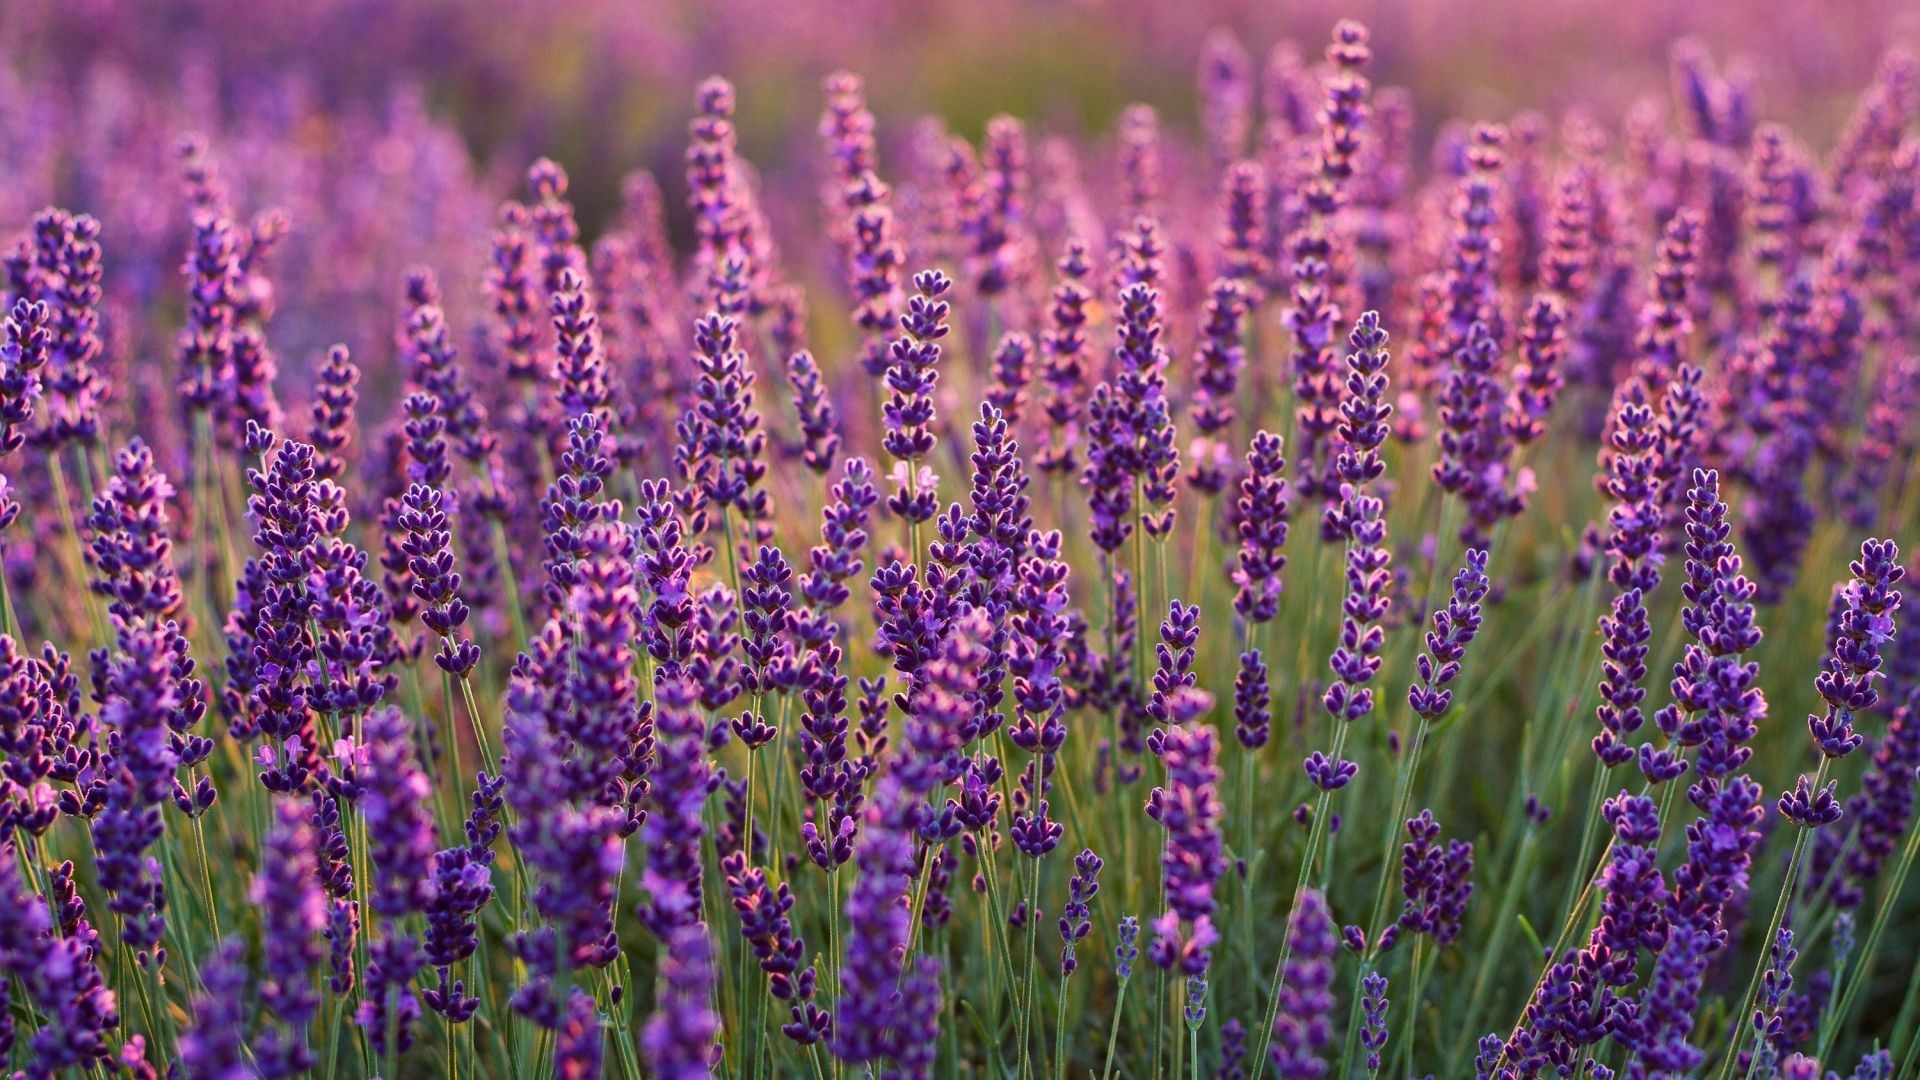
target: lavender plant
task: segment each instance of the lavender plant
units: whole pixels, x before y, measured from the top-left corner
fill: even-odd
[[[210,14],[182,90],[63,60],[175,39],[117,3],[83,34],[32,4],[0,14],[0,313],[0,1058],[19,1077],[1048,1077],[1915,1077],[1920,979],[1910,968],[1920,732],[1920,645],[1901,603],[1920,506],[1920,64],[1890,52],[1837,132],[1823,127],[1835,86],[1762,104],[1754,73],[1687,41],[1633,109],[1600,92],[1543,98],[1566,112],[1470,117],[1525,84],[1447,96],[1419,19],[1336,23],[1323,53],[1185,26],[1154,47],[1197,59],[1196,102],[986,118],[986,95],[912,123],[898,56],[936,70],[915,20],[800,19],[742,0],[740,24],[669,49],[655,12],[559,4],[542,33],[618,27],[673,74],[679,106],[623,97],[630,68],[605,64],[595,115],[670,115],[682,177],[611,168],[628,150],[535,124],[533,144],[479,122],[456,74],[484,58],[472,15],[437,6],[435,64],[379,53],[430,91],[356,103],[357,70],[272,79],[278,20],[237,47],[229,4],[194,0]],[[1043,17],[971,4],[997,47],[951,70],[998,77]],[[873,82],[842,69],[811,86],[742,43],[769,39],[799,57],[869,55]],[[502,118],[538,95],[525,64],[482,81]],[[512,194],[498,167],[549,148]],[[881,23],[916,45],[863,49]]]

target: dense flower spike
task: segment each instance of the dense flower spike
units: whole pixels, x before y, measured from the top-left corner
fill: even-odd
[[[1214,891],[1227,864],[1219,822],[1222,812],[1218,794],[1217,737],[1212,730],[1179,724],[1156,734],[1160,755],[1166,765],[1168,782],[1150,793],[1146,813],[1168,831],[1162,856],[1166,913],[1154,922],[1154,938],[1150,953],[1156,965],[1192,976],[1205,974],[1218,934],[1213,925]]]
[[[677,929],[670,940],[660,979],[660,1005],[647,1024],[640,1041],[642,1054],[652,1074],[664,1080],[696,1080],[710,1076],[715,1040],[720,1030],[720,1018],[712,1011],[709,1002],[716,979],[713,949],[704,925],[697,922]],[[591,1002],[585,992],[577,988],[573,992],[576,999]]]
[[[1277,613],[1287,558],[1284,551],[1288,537],[1288,493],[1282,440],[1263,430],[1253,436],[1239,484],[1240,494],[1235,506],[1235,526],[1239,540],[1237,562],[1230,574],[1236,587],[1234,606],[1239,615],[1251,623],[1269,622]]]
[[[1231,467],[1226,435],[1239,416],[1234,402],[1245,362],[1244,337],[1250,302],[1248,286],[1236,278],[1223,277],[1214,281],[1194,362],[1196,388],[1192,396],[1193,423],[1199,434],[1187,480],[1195,489],[1211,495],[1220,493],[1226,486]]]
[[[1637,732],[1645,719],[1639,703],[1644,699],[1645,660],[1650,636],[1645,596],[1658,584],[1657,557],[1660,514],[1657,486],[1653,477],[1654,416],[1638,383],[1631,384],[1617,396],[1608,447],[1603,453],[1603,488],[1616,502],[1609,512],[1607,578],[1618,591],[1610,615],[1601,617],[1600,625],[1604,641],[1600,707],[1596,710],[1602,729],[1592,742],[1594,752],[1610,768],[1631,760],[1635,752],[1625,739]]]
[[[1654,714],[1655,725],[1677,746],[1701,746],[1696,765],[1702,778],[1725,777],[1745,764],[1753,752],[1748,746],[1766,712],[1766,700],[1757,685],[1758,666],[1741,658],[1761,640],[1752,602],[1756,587],[1741,573],[1742,563],[1730,540],[1731,530],[1716,471],[1695,469],[1686,507],[1686,580],[1680,589],[1687,602],[1681,613],[1682,623],[1692,637],[1670,683],[1674,701]],[[1657,763],[1654,773],[1672,770],[1673,753],[1642,747],[1644,760]]]
[[[1468,899],[1474,889],[1469,879],[1473,863],[1472,844],[1456,840],[1448,842],[1444,849],[1437,842],[1439,827],[1427,809],[1405,823],[1410,840],[1402,849],[1402,887],[1406,905],[1397,925],[1406,933],[1429,934],[1442,945],[1457,936]]]
[[[936,441],[931,426],[935,416],[933,394],[939,380],[940,341],[948,334],[949,303],[943,298],[951,288],[951,279],[931,269],[914,275],[915,296],[910,299],[907,311],[900,316],[901,335],[891,342],[885,380],[890,395],[884,408],[885,434],[881,445],[897,462],[892,478],[900,489],[886,500],[889,510],[911,524],[923,523],[933,517],[937,501],[934,472],[920,462],[932,452]]]
[[[1481,603],[1491,586],[1486,571],[1488,552],[1471,548],[1466,554],[1465,563],[1455,576],[1447,605],[1432,615],[1432,628],[1425,636],[1426,650],[1415,663],[1419,681],[1409,687],[1408,701],[1415,713],[1430,722],[1445,713],[1453,700],[1450,685],[1460,672],[1460,661],[1479,630],[1482,618]]]
[[[1297,896],[1288,924],[1289,951],[1270,1051],[1276,1075],[1284,1080],[1311,1080],[1326,1075],[1328,1066],[1323,1056],[1332,1039],[1330,1013],[1335,1003],[1331,989],[1336,942],[1333,923],[1323,897],[1313,889],[1303,889]]]
[[[1389,433],[1385,422],[1393,409],[1383,401],[1386,393],[1387,336],[1375,312],[1368,312],[1357,322],[1350,338],[1349,373],[1338,432],[1343,445],[1333,465],[1339,479],[1340,502],[1326,511],[1322,526],[1323,538],[1345,540],[1345,589],[1340,636],[1329,662],[1334,678],[1320,698],[1325,711],[1338,723],[1351,723],[1373,711],[1371,682],[1383,663],[1384,625],[1391,603],[1388,586],[1391,576],[1383,500],[1369,491],[1384,469],[1379,449]],[[1305,763],[1309,778],[1324,792],[1344,786],[1357,771],[1357,764],[1339,758],[1337,749],[1331,759],[1316,750]]]
[[[143,964],[164,964],[165,899],[161,863],[149,850],[162,839],[161,808],[172,793],[178,759],[168,741],[168,721],[177,704],[177,689],[169,657],[171,632],[145,624],[123,624],[118,635],[119,652],[107,673],[101,722],[112,737],[112,755],[103,765],[107,772],[105,805],[91,826],[97,872],[110,897],[109,908],[121,917],[121,937]]]
[[[1874,683],[1882,663],[1882,647],[1895,636],[1894,616],[1901,604],[1901,591],[1895,587],[1905,574],[1893,541],[1869,540],[1862,546],[1860,558],[1849,564],[1853,579],[1839,591],[1841,608],[1829,653],[1814,684],[1826,704],[1825,716],[1808,716],[1809,729],[1820,752],[1830,758],[1845,756],[1860,745],[1864,738],[1852,730],[1855,713],[1873,708],[1879,699]]]
[[[327,902],[320,886],[314,834],[305,805],[291,800],[275,803],[276,823],[267,838],[267,852],[250,898],[262,910],[268,926],[263,938],[265,980],[260,988],[260,1001],[280,1025],[262,1035],[255,1051],[264,1075],[293,1076],[314,1066],[316,1056],[307,1041],[306,1030],[321,1004],[311,984],[322,960],[321,935],[327,921]]]

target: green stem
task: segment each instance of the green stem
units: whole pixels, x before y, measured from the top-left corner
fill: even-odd
[[[1815,1057],[1824,1061],[1839,1030],[1846,1022],[1857,997],[1868,982],[1882,933],[1903,892],[1906,881],[1920,847],[1920,829],[1910,828],[1898,866],[1892,878],[1885,886],[1871,926],[1858,954],[1860,959],[1852,978],[1846,980],[1846,989],[1838,998],[1838,1004],[1822,1026]],[[1905,1027],[1896,1026],[1895,1032],[1905,1032]]]

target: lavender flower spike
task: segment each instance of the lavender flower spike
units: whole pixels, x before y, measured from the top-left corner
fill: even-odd
[[[1333,921],[1321,893],[1309,888],[1300,891],[1287,927],[1290,945],[1269,1053],[1279,1080],[1317,1080],[1327,1074],[1328,1064],[1322,1056],[1332,1039],[1330,1015],[1335,1003],[1331,988],[1336,940]]]
[[[1815,742],[1825,757],[1843,757],[1861,744],[1864,738],[1852,730],[1855,713],[1873,708],[1879,698],[1874,684],[1883,661],[1881,648],[1894,637],[1894,615],[1901,603],[1901,592],[1895,587],[1905,574],[1894,541],[1870,539],[1863,544],[1860,558],[1850,564],[1852,579],[1841,591],[1841,609],[1836,633],[1815,687],[1827,705],[1825,716],[1809,716],[1808,723]]]

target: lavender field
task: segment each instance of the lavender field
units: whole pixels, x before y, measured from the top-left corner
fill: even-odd
[[[685,1078],[1911,1080],[1919,1077],[1920,605],[1902,606],[1920,557],[1920,16],[1880,2],[1788,12],[1762,0],[1299,4],[568,0],[565,4],[26,0],[0,7],[0,1070],[40,1078]]]

